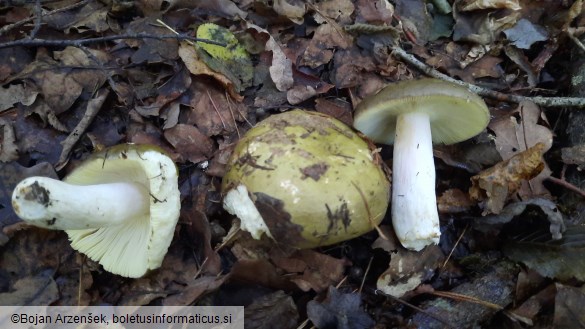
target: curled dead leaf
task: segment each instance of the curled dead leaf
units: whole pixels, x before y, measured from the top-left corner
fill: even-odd
[[[542,143],[537,143],[536,145],[516,155],[511,158],[481,172],[478,175],[471,177],[472,185],[469,191],[471,198],[483,202],[483,216],[492,213],[497,214],[501,212],[506,202],[514,193],[520,189],[522,182],[536,177],[545,167],[542,156],[544,151],[545,145]]]
[[[460,3],[460,11],[469,11],[483,9],[501,9],[520,10],[521,8],[518,0],[465,0]]]

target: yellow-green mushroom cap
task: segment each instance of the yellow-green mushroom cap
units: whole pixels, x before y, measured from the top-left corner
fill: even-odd
[[[228,171],[223,178],[224,208],[242,220],[241,227],[259,239],[263,233],[273,238],[276,242],[299,248],[309,248],[328,245],[354,238],[372,230],[379,224],[385,215],[389,199],[390,185],[377,154],[370,145],[353,130],[334,118],[319,113],[294,110],[285,113],[274,115],[259,123],[242,137],[235,148],[228,164]]]
[[[489,110],[482,98],[463,87],[452,83],[436,79],[422,79],[418,80],[401,81],[387,86],[374,95],[367,97],[355,108],[354,127],[376,142],[390,145],[394,143],[397,117],[401,114],[412,112],[418,112],[428,114],[430,120],[433,143],[452,144],[468,139],[478,134],[485,129],[489,122],[490,116]]]

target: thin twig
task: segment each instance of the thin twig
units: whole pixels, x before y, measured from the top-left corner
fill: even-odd
[[[0,35],[2,35],[9,31],[19,27],[36,19],[37,19],[37,15],[30,17],[9,25],[3,26],[0,30]],[[64,7],[43,14],[43,18],[44,17],[50,16],[61,12],[69,10],[74,9],[88,3],[93,0],[84,0],[77,3]]]
[[[426,293],[439,297],[448,298],[453,300],[469,302],[484,306],[485,307],[499,311],[505,309],[501,306],[490,302],[484,301],[475,297],[452,292],[444,291],[427,291]]]
[[[248,125],[252,128],[255,126],[247,119],[247,116],[242,113],[239,108],[236,107],[236,111],[237,110],[239,114]],[[231,99],[227,90],[225,90],[225,96],[228,103],[229,104],[231,104]]]
[[[232,110],[231,104],[229,100],[229,98],[227,98],[227,93],[226,96],[226,100],[227,106],[229,111],[235,128],[238,136],[238,138],[242,138],[241,137],[236,120],[235,116]]]
[[[569,190],[574,192],[585,198],[585,191],[582,190],[576,186],[570,183],[565,180],[550,176],[545,179],[551,182],[566,188]]]
[[[359,293],[361,294],[366,280],[366,278],[370,270],[373,259],[373,256],[371,256],[369,261],[365,272],[359,289]]]
[[[585,98],[573,97],[548,97],[536,96],[532,97],[528,96],[512,95],[496,91],[458,80],[440,72],[421,61],[398,46],[389,46],[393,54],[400,59],[405,61],[417,68],[427,75],[436,78],[460,85],[481,96],[487,97],[501,101],[515,103],[520,103],[526,101],[530,101],[538,105],[548,107],[585,107]]]
[[[352,181],[351,183],[356,189],[360,195],[366,209],[366,210],[370,223],[376,230],[382,239],[386,240],[390,240],[389,239],[379,227],[379,225],[375,224],[373,221],[372,215],[370,209],[369,204],[364,194],[357,184],[356,183]]]
[[[441,270],[444,269],[451,257],[454,251],[460,242],[466,231],[469,225],[470,224],[467,224],[455,243],[448,256],[445,260],[441,267]]]
[[[104,88],[97,91],[95,98],[89,101],[87,107],[86,112],[75,128],[66,139],[62,142],[63,148],[58,162],[55,166],[56,170],[61,170],[68,162],[70,153],[74,146],[89,126],[101,108],[106,99],[109,94],[109,90]]]
[[[387,294],[382,291],[378,289],[373,289],[375,295],[382,295],[395,301],[413,309],[430,317],[444,324],[448,327],[451,328],[455,328],[454,326],[447,321],[441,317],[421,308],[418,307],[397,297]]]
[[[33,29],[30,34],[29,39],[35,39],[37,34],[41,27],[43,14],[42,11],[41,1],[40,0],[36,0],[35,3],[34,10],[35,14],[34,25]]]
[[[209,99],[212,104],[212,106],[215,110],[220,119],[221,122],[224,129],[225,130],[227,131],[227,127],[220,113],[218,108],[217,107],[210,94],[208,89],[206,89],[207,94]]]
[[[212,44],[221,46],[225,46],[225,44],[216,41],[198,38],[185,35],[159,35],[161,36],[143,33],[136,33],[138,34],[124,35],[115,35],[83,39],[68,40],[66,39],[48,40],[44,39],[32,39],[34,40],[23,39],[2,43],[0,43],[0,49],[19,46],[26,47],[36,47],[40,46],[53,47],[57,47],[74,46],[78,47],[84,45],[126,39],[153,39],[162,40],[166,39],[187,40]]]

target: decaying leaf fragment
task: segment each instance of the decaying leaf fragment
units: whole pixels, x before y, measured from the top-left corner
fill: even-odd
[[[343,293],[332,287],[329,287],[328,294],[328,299],[322,303],[312,300],[307,305],[307,317],[319,328],[337,328],[341,329],[364,328],[371,328],[375,323],[365,311],[360,307],[361,301],[360,295],[356,293]]]
[[[503,208],[507,200],[520,188],[523,181],[528,180],[536,176],[543,170],[544,166],[542,155],[545,147],[543,143],[537,143],[536,145],[514,156],[513,157],[479,173],[478,175],[471,177],[472,185],[469,191],[471,198],[483,202],[483,216],[492,213],[498,214]]]
[[[445,258],[439,246],[433,245],[426,248],[421,252],[412,251],[400,247],[397,253],[391,255],[391,260],[388,269],[377,279],[377,288],[386,294],[399,298],[418,287],[424,281],[429,279],[433,275],[435,270]]]
[[[292,62],[286,55],[276,40],[270,35],[268,31],[258,26],[248,22],[247,24],[247,28],[256,30],[256,32],[268,35],[268,39],[265,45],[265,49],[272,52],[272,62],[270,68],[269,67],[270,76],[275,84],[276,88],[280,91],[286,91],[292,87],[294,82],[292,66]]]
[[[227,90],[231,97],[237,101],[242,101],[244,97],[238,94],[238,90],[233,80],[231,80],[225,75],[213,70],[200,58],[198,53],[193,46],[185,42],[181,42],[180,47],[178,52],[181,59],[182,59],[190,73],[194,75],[205,75],[213,77],[216,80]]]
[[[199,56],[213,71],[220,72],[229,78],[234,84],[238,92],[250,86],[254,70],[250,56],[244,47],[240,44],[238,40],[227,28],[211,23],[206,23],[199,26],[197,30],[197,37],[203,39],[212,40],[226,45],[220,46],[202,42],[198,42],[196,47]],[[205,52],[199,51],[204,50]]]
[[[585,281],[585,259],[583,255],[585,252],[585,226],[581,225],[568,227],[561,239],[557,240],[552,239],[550,234],[544,231],[532,233],[512,241],[504,246],[504,252],[509,258],[523,263],[543,276],[560,280],[568,280],[575,278],[581,281]]]
[[[518,0],[466,0],[462,1],[460,9],[462,11],[467,11],[483,9],[501,9],[520,10],[521,8]]]
[[[583,328],[585,325],[585,312],[583,312],[583,305],[585,305],[585,286],[578,288],[560,284],[561,283],[555,283],[556,290],[554,318],[552,327],[557,328],[576,328],[578,327]]]
[[[562,148],[561,155],[563,163],[577,165],[581,170],[585,165],[585,144],[581,144],[570,147]]]
[[[13,127],[12,127],[11,123],[4,119],[0,118],[0,126],[2,129],[0,132],[0,162],[7,162],[15,160],[18,158],[18,147],[16,144],[16,140]]]
[[[527,206],[538,206],[546,216],[550,224],[550,232],[554,240],[562,239],[562,233],[565,229],[565,226],[562,213],[559,210],[556,204],[550,200],[542,198],[535,198],[529,200],[512,203],[508,205],[497,215],[491,215],[476,219],[474,227],[479,230],[483,230],[494,225],[508,223],[515,217],[522,214],[525,210]]]

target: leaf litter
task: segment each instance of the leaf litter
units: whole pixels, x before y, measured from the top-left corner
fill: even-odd
[[[415,253],[400,249],[386,220],[381,229],[388,239],[375,239],[375,232],[329,248],[302,251],[274,249],[269,241],[255,242],[240,232],[234,241],[223,241],[233,221],[221,208],[220,182],[233,145],[252,125],[270,115],[296,106],[319,111],[351,124],[354,104],[391,82],[421,77],[421,73],[403,58],[395,57],[387,46],[402,46],[428,66],[468,83],[486,86],[504,93],[524,95],[561,95],[570,89],[574,72],[566,65],[575,36],[570,28],[580,29],[585,23],[581,1],[535,3],[523,0],[475,0],[450,2],[333,0],[310,3],[295,0],[190,2],[181,0],[111,3],[90,0],[83,2],[40,2],[44,14],[38,27],[33,18],[36,12],[35,3],[8,3],[3,9],[0,46],[8,40],[24,41],[22,45],[1,48],[0,75],[0,214],[1,278],[7,278],[0,291],[1,303],[28,304],[84,305],[102,303],[133,305],[220,304],[223,299],[236,300],[246,304],[246,327],[296,327],[307,318],[317,327],[362,328],[446,325],[430,319],[438,313],[454,328],[501,321],[490,308],[467,301],[454,303],[451,299],[469,295],[511,310],[518,267],[506,264],[501,253],[555,281],[555,285],[523,291],[516,304],[538,300],[537,306],[516,314],[526,321],[568,326],[581,320],[572,315],[582,296],[579,223],[574,221],[556,197],[563,186],[551,186],[553,173],[563,183],[564,166],[582,166],[582,149],[563,145],[563,125],[568,116],[525,101],[516,108],[504,99],[487,99],[493,119],[488,132],[472,141],[448,147],[436,146],[439,205],[444,233],[440,245]],[[10,192],[20,179],[34,175],[62,177],[93,151],[122,142],[151,143],[164,148],[178,164],[184,210],[162,268],[132,281],[111,275],[71,249],[64,234],[29,228],[16,218],[10,206]],[[549,227],[542,236],[530,235],[530,226],[511,238],[506,233],[534,211]],[[222,54],[222,48],[185,40],[196,35],[225,43],[237,50]],[[420,313],[383,294],[400,288],[402,300],[420,306]],[[492,260],[482,267],[468,267],[465,260],[470,254]],[[130,37],[81,45],[74,41],[117,35]],[[61,44],[49,46],[25,46],[32,40],[65,40]],[[433,301],[425,296],[453,291],[446,308],[444,296]],[[391,149],[379,149],[387,165],[391,163]],[[203,33],[208,26],[221,33]]]

